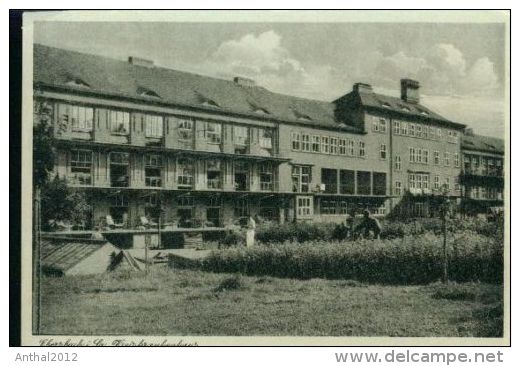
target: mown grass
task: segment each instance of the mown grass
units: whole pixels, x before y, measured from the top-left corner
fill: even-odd
[[[82,335],[97,334],[252,336],[257,335],[282,336],[443,336],[449,337],[498,336],[502,335],[502,291],[500,286],[488,284],[434,284],[423,286],[393,286],[369,285],[353,280],[335,280],[315,279],[305,280],[221,274],[190,270],[173,270],[164,268],[153,268],[150,274],[126,272],[81,277],[45,278],[43,284],[42,332],[46,334],[73,334]]]

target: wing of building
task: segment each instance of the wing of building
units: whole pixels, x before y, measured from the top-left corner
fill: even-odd
[[[235,224],[250,216],[281,222],[297,220],[343,221],[347,213],[355,214],[367,208],[375,214],[432,215],[432,203],[440,194],[460,198],[461,140],[465,126],[449,120],[421,105],[418,81],[401,79],[401,98],[376,94],[368,84],[356,83],[350,92],[334,101],[326,102],[273,93],[249,79],[240,77],[224,80],[158,67],[151,61],[129,56],[128,62],[38,45],[34,45],[34,82],[35,120],[46,118],[52,121],[58,152],[54,173],[66,178],[71,186],[86,191],[93,205],[92,220],[85,225],[130,228],[146,226],[159,219],[174,226],[223,226]]]
[[[462,137],[461,145],[464,162],[460,180],[463,188],[462,197],[462,207],[465,212],[470,213],[478,213],[489,212],[489,209],[499,210],[503,209],[504,169],[504,140],[496,138],[474,134],[470,129]]]

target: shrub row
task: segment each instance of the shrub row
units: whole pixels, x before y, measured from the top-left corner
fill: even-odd
[[[256,246],[251,248],[237,247],[214,251],[204,260],[198,263],[200,269],[217,272],[240,273],[248,275],[284,277],[303,279],[313,278],[348,279],[371,283],[398,284],[421,284],[433,282],[442,277],[443,269],[442,237],[427,233],[415,237],[375,240],[363,240],[351,242],[332,242],[317,240],[301,243],[289,242]],[[466,231],[456,235],[449,245],[449,279],[460,282],[473,281],[500,283],[503,277],[503,248],[502,243],[485,236]]]
[[[256,232],[256,240],[261,243],[282,243],[288,241],[302,242],[322,240],[327,241],[336,241],[344,238],[345,230],[339,224],[331,223],[318,223],[299,222],[295,223],[275,224],[263,224],[258,226]],[[382,219],[381,223],[383,227],[381,237],[385,239],[401,238],[406,236],[415,235],[419,235],[427,233],[441,234],[443,229],[442,222],[439,218],[422,218],[424,219],[410,220],[403,222]],[[474,218],[456,218],[448,221],[447,229],[450,233],[454,233],[466,231],[472,231],[498,240],[502,238],[503,232],[503,223],[488,222]],[[245,232],[240,232],[227,233],[219,242],[225,246],[239,245],[245,243]],[[360,219],[356,218],[355,225],[359,223]]]

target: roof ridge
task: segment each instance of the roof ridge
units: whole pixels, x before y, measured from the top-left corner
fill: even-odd
[[[40,43],[34,43],[33,46],[53,49],[59,51],[73,53],[83,56],[95,57],[116,62],[133,67],[143,68],[145,66],[135,65],[131,64],[124,60],[107,56],[68,49],[45,45]],[[196,77],[213,79],[214,80],[224,82],[237,87],[242,87],[234,82],[232,78],[231,79],[209,75],[167,67],[154,64],[153,69],[163,70],[165,71],[184,74]],[[331,104],[334,102],[292,95],[274,91],[260,85],[256,85],[250,88],[256,88],[264,91],[270,93],[275,96],[282,96],[303,101],[307,101],[327,104]]]

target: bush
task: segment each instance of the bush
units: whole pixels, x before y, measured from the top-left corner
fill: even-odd
[[[245,287],[241,278],[239,274],[229,278],[224,279],[215,289],[215,292],[220,292],[234,290],[239,290],[244,288]]]
[[[332,223],[317,223],[297,222],[293,223],[277,224],[277,223],[262,225],[256,229],[256,240],[263,243],[271,243],[276,242],[280,243],[288,241],[292,241],[303,242],[315,240],[331,240],[333,231],[336,224]]]
[[[317,240],[306,243],[292,243],[261,245],[250,248],[240,247],[211,252],[210,256],[197,264],[204,270],[219,272],[238,273],[249,275],[285,277],[302,279],[317,278],[340,279],[349,279],[362,282],[393,284],[423,284],[433,282],[442,277],[443,269],[442,237],[428,233],[412,238],[407,237],[398,239],[368,240],[333,242]],[[503,278],[503,246],[490,238],[469,232],[463,232],[450,241],[449,266],[450,279],[458,282],[477,281],[500,283]]]

